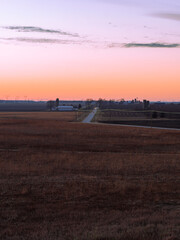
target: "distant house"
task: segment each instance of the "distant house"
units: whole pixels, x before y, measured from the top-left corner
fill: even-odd
[[[72,106],[59,106],[55,109],[58,111],[73,111],[78,110]]]

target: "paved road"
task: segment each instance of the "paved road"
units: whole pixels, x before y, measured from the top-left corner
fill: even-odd
[[[82,122],[83,123],[91,123],[91,122],[95,115],[98,109],[99,108],[95,108]]]

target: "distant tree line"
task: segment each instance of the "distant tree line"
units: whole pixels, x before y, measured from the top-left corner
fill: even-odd
[[[97,102],[97,106],[101,109],[123,109],[146,110],[150,109],[150,102],[147,100],[140,101],[135,98],[130,101],[125,101],[123,98],[117,101],[112,99],[108,100],[100,98]]]

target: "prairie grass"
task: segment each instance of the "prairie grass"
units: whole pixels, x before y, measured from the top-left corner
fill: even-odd
[[[89,112],[90,111],[80,110],[79,111],[69,112],[0,112],[0,119],[36,119],[55,120],[67,122],[77,121],[81,121]]]
[[[127,128],[115,126],[81,124],[69,121],[65,113],[64,120],[61,114],[60,120],[47,118],[43,115],[35,118],[29,114],[28,117],[0,119],[0,239],[10,239],[15,240],[19,239],[76,240],[172,240],[179,239],[180,233],[179,229],[180,221],[180,191],[179,187],[180,181],[179,175],[180,169],[180,133],[173,131],[147,129]]]

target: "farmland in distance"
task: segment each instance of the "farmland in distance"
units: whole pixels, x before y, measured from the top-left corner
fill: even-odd
[[[175,128],[180,128],[180,113],[178,112],[171,112],[153,111],[155,110],[147,111],[118,110],[114,110],[109,109],[105,110],[99,110],[94,121],[96,121],[102,123],[120,124],[145,126],[154,127]]]

